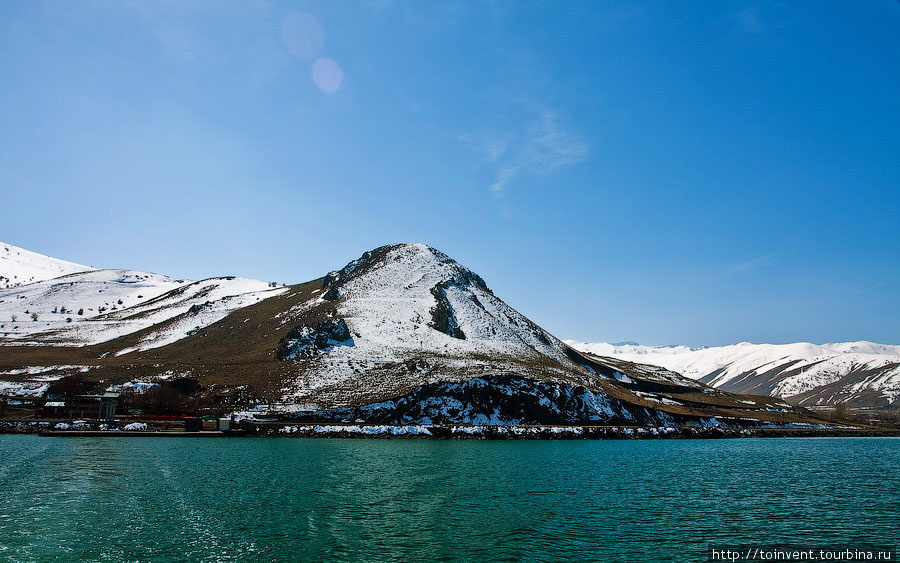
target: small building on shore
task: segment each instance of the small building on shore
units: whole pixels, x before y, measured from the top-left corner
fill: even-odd
[[[41,412],[41,416],[49,418],[57,418],[62,417],[76,419],[114,420],[120,397],[120,393],[110,392],[99,394],[76,395],[64,401],[54,401],[46,403]]]

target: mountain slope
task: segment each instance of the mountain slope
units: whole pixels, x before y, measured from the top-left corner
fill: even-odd
[[[329,318],[344,320],[351,338],[327,354],[308,354],[306,369],[314,383],[297,389],[300,394],[331,385],[341,389],[370,387],[377,384],[354,369],[359,364],[378,366],[403,365],[404,379],[412,379],[419,383],[457,378],[462,371],[468,376],[499,368],[528,376],[536,369],[569,373],[580,369],[564,353],[561,343],[494,296],[480,277],[437,251],[423,245],[402,245],[374,250],[327,277],[322,291],[312,304],[333,301],[335,305]],[[407,362],[416,367],[408,370]]]
[[[665,369],[577,352],[498,299],[479,276],[433,248],[418,243],[378,247],[342,268],[312,282],[277,288],[242,278],[216,278],[196,283],[154,278],[154,297],[144,293],[141,299],[78,321],[5,338],[0,359],[1,376],[20,386],[76,373],[100,386],[190,377],[199,385],[197,401],[241,406],[262,403],[273,409],[322,420],[496,424],[636,424],[640,425],[717,424],[712,417],[738,424],[805,420],[804,415],[777,399],[729,394]],[[39,283],[22,298],[16,297],[10,302],[51,303],[49,292],[66,290],[95,300],[96,283],[87,274]],[[131,279],[105,279],[104,292],[116,292]],[[0,292],[1,307],[14,290]]]
[[[727,391],[768,395],[788,399],[793,403],[807,406],[844,403],[856,406],[892,405],[900,396],[900,347],[866,342],[841,343],[820,345],[801,343],[778,345],[741,343],[736,345],[695,349],[683,346],[658,347],[635,345],[590,344],[568,341],[569,345],[582,351],[663,366],[691,378]]]
[[[90,267],[50,257],[8,244],[0,242],[0,288],[6,289],[49,279],[73,273],[89,271],[95,269]]]
[[[120,353],[164,345],[185,336],[188,332],[215,322],[234,310],[283,291],[285,288],[272,288],[267,282],[237,277],[213,278],[196,282],[172,279],[163,275],[130,270],[91,270],[0,290],[0,345],[26,345],[83,346],[110,341],[158,325],[158,329],[130,348],[114,351]]]

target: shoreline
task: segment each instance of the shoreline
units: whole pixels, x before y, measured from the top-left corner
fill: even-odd
[[[68,428],[53,428],[59,422],[41,421],[0,421],[0,434],[35,434],[47,437],[208,438],[236,437],[267,438],[341,438],[390,439],[570,440],[645,439],[717,439],[803,437],[900,437],[900,429],[847,427],[731,427],[719,426],[699,427],[693,426],[671,427],[556,425],[476,425],[454,424],[398,425],[315,423],[244,423],[240,429],[186,431],[178,429],[168,430],[149,428],[145,430],[125,430],[95,423],[67,424]]]
[[[247,436],[260,437],[316,438],[427,439],[524,440],[600,440],[719,439],[793,437],[900,437],[900,429],[836,428],[827,429],[773,428],[672,427],[574,426],[513,426],[430,425],[426,426],[329,425],[288,425],[277,430],[267,429],[255,432],[248,429]],[[410,427],[418,430],[409,431]]]

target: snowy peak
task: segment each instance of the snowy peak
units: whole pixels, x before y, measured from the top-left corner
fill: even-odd
[[[829,343],[822,346],[825,349],[835,353],[853,353],[877,355],[891,355],[900,356],[900,345],[886,345],[865,341],[856,341],[858,342],[838,343]]]
[[[427,245],[415,243],[386,245],[364,253],[359,259],[352,261],[340,270],[329,273],[325,281],[329,285],[339,285],[381,268],[388,268],[399,273],[408,273],[413,276],[420,274],[418,281],[426,277],[433,278],[440,278],[445,282],[451,282],[459,284],[474,284],[486,291],[490,292],[482,278],[443,253]]]
[[[830,404],[842,401],[870,404],[893,403],[900,397],[900,346],[879,344],[865,341],[842,343],[815,344],[806,342],[786,344],[754,344],[746,342],[721,347],[693,348],[682,346],[648,346],[634,345],[618,346],[605,343],[586,343],[567,341],[570,346],[585,352],[639,362],[658,365],[727,391],[762,394],[785,398],[804,405]]]
[[[12,245],[0,242],[0,289],[5,289],[55,278],[69,274],[95,270],[91,267],[50,257]]]
[[[362,363],[400,365],[418,362],[422,367],[419,375],[456,372],[468,361],[473,367],[491,357],[491,363],[504,362],[511,371],[523,371],[525,364],[539,357],[580,371],[567,357],[560,342],[493,295],[482,278],[439,251],[422,244],[400,244],[380,247],[366,253],[343,268],[326,275],[321,292],[307,306],[332,307],[328,318],[316,320],[318,326],[327,321],[342,320],[349,331],[351,346],[333,347],[321,364],[322,380],[350,381],[355,377],[354,365]],[[296,326],[296,334],[315,330],[315,325]],[[430,380],[424,376],[422,384]]]
[[[506,351],[517,356],[534,354],[536,348],[548,348],[553,338],[494,296],[481,277],[435,249],[421,244],[405,244],[381,247],[364,255],[326,278],[324,299],[340,299],[339,311],[346,315],[357,331],[367,332],[370,339],[385,345],[390,341],[397,347],[404,347],[414,343],[425,349],[469,349],[483,346],[497,352],[502,348],[514,347]],[[371,322],[380,323],[391,321],[397,326],[391,331],[376,330]],[[558,356],[558,350],[553,350],[551,355]]]

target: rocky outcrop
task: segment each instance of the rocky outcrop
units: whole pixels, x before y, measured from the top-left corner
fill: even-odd
[[[279,360],[283,360],[301,357],[309,357],[329,350],[337,346],[353,346],[353,341],[347,325],[343,319],[320,321],[311,326],[304,325],[293,328],[280,342],[276,354]]]
[[[452,337],[464,340],[466,337],[464,331],[460,328],[452,307],[447,297],[446,288],[451,282],[443,282],[432,287],[430,291],[435,298],[436,302],[435,306],[431,309],[432,321],[428,324],[433,328]]]
[[[485,424],[490,425],[583,424],[665,425],[674,423],[672,416],[662,411],[629,405],[596,391],[555,381],[540,381],[512,375],[478,377],[460,382],[438,382],[418,386],[406,395],[389,400],[360,406],[320,411],[313,415],[317,420],[346,421],[361,421],[371,424]]]

